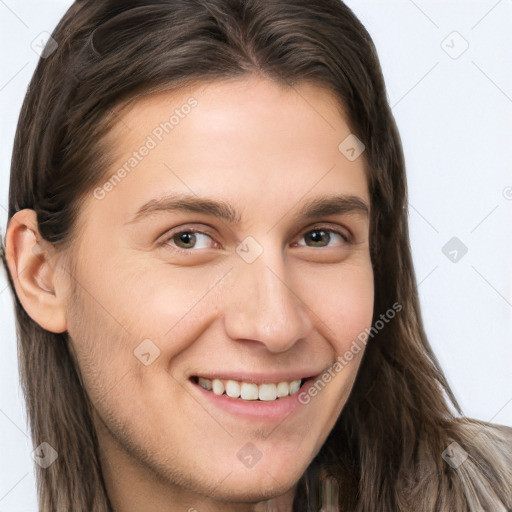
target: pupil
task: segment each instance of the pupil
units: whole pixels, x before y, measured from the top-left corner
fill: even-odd
[[[327,238],[327,242],[329,242],[330,236],[327,232],[321,230],[317,230],[312,232],[310,236],[313,241],[313,242],[318,243],[316,242],[321,242],[322,237]]]
[[[193,233],[189,233],[185,232],[181,234],[180,233],[179,238],[180,242],[185,245],[192,244],[193,244],[195,236]]]

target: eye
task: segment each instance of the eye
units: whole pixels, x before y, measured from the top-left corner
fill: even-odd
[[[300,243],[294,244],[299,246],[316,247],[324,247],[328,246],[331,241],[336,238],[341,239],[341,244],[336,245],[344,245],[350,243],[350,240],[348,236],[339,231],[326,228],[318,227],[303,234],[301,238],[307,240],[311,241],[312,245],[302,244]]]
[[[184,254],[191,254],[193,249],[206,249],[218,247],[217,242],[207,233],[191,228],[183,229],[182,227],[181,231],[170,232],[160,243],[161,246],[170,246],[177,252]],[[350,243],[350,237],[342,232],[330,228],[322,227],[317,227],[304,233],[301,237],[307,243],[296,243],[291,245],[296,246],[319,248],[342,246]],[[338,244],[330,243],[338,239]]]
[[[179,252],[191,252],[190,249],[206,249],[211,248],[211,243],[214,242],[211,236],[203,232],[192,229],[188,229],[173,233],[168,236],[162,241],[162,245],[170,245]]]

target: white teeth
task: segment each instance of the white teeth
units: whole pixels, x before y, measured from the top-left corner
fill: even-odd
[[[300,388],[301,380],[296,380],[288,382],[268,383],[258,385],[254,383],[240,382],[233,380],[229,380],[223,381],[219,379],[215,379],[211,380],[203,377],[199,377],[198,382],[200,386],[209,391],[213,391],[217,395],[221,395],[225,393],[228,397],[251,401],[255,400],[266,401],[271,401],[291,395],[297,392]]]
[[[259,399],[265,401],[272,401],[276,399],[277,395],[276,389],[276,385],[274,384],[263,384],[259,386]]]
[[[229,397],[234,398],[238,398],[240,395],[241,388],[239,383],[235,381],[231,380],[228,380],[226,384],[226,393]]]
[[[223,382],[218,379],[214,379],[212,382],[212,388],[214,393],[220,396],[221,395],[224,393],[225,389]]]
[[[290,394],[294,394],[295,393],[300,389],[300,385],[301,381],[299,380],[295,380],[290,383]]]
[[[284,397],[289,395],[290,393],[290,387],[288,383],[286,382],[281,382],[277,385],[276,394],[277,392],[277,397]]]
[[[241,386],[241,398],[245,400],[257,400],[258,398],[258,385],[257,385],[253,383],[247,383],[243,382]]]

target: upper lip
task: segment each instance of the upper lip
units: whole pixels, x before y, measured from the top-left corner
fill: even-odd
[[[190,378],[195,377],[201,377],[209,379],[230,380],[258,384],[271,383],[288,382],[296,380],[308,379],[317,375],[322,372],[308,370],[300,371],[294,370],[294,371],[275,373],[265,372],[267,373],[252,373],[252,374],[245,372],[203,372],[190,375]]]

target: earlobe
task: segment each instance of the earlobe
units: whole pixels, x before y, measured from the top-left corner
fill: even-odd
[[[58,279],[58,254],[52,245],[43,239],[39,233],[36,212],[30,209],[19,210],[11,219],[7,229],[5,245],[6,259],[18,298],[26,312],[35,322],[48,331],[58,333],[66,331],[67,327],[66,320],[63,281]]]

